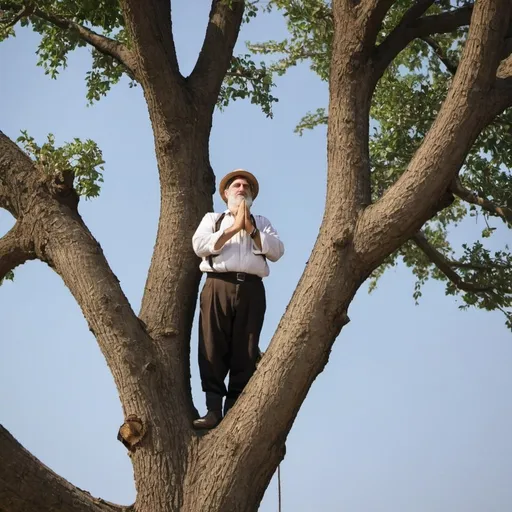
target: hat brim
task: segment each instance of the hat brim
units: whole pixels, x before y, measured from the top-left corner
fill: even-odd
[[[241,169],[237,169],[229,173],[225,176],[222,179],[219,186],[219,193],[223,201],[227,203],[227,199],[225,195],[225,190],[228,182],[236,177],[241,177],[246,179],[251,185],[252,195],[253,201],[257,196],[259,192],[259,185],[258,181],[255,176],[251,173],[245,170]]]

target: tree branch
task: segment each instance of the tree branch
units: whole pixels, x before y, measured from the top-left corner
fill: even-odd
[[[384,18],[389,10],[395,2],[395,0],[362,0],[357,6],[360,15],[364,20],[363,24],[364,28],[362,37],[364,38],[366,48],[373,47]],[[425,0],[420,0],[420,2],[424,2]],[[426,0],[430,2],[435,0]]]
[[[390,64],[400,52],[404,50],[414,39],[426,37],[438,33],[447,33],[455,30],[470,23],[473,6],[472,5],[453,10],[445,13],[417,18],[406,14],[400,23],[376,49],[374,60],[374,82],[376,83]],[[409,12],[416,9],[417,6],[413,6]]]
[[[400,21],[399,25],[407,26],[422,16],[436,0],[417,0],[406,12]]]
[[[465,188],[458,177],[450,184],[450,190],[456,195],[465,201],[469,203],[481,206],[485,210],[497,216],[501,217],[504,221],[512,226],[512,210],[509,208],[496,205],[490,200],[481,197],[477,194]]]
[[[37,180],[37,173],[33,163],[27,155],[12,141],[0,130],[0,207],[4,208],[10,212],[14,217],[18,218],[26,209],[30,199],[28,191],[29,187]],[[20,186],[23,184],[27,185],[24,187]]]
[[[220,89],[223,80],[231,62],[234,46],[237,40],[245,6],[245,0],[212,0],[212,4],[205,38],[196,64],[188,80],[196,94],[207,102],[209,107],[214,108]]]
[[[3,20],[0,20],[0,23],[4,24],[6,29],[7,28],[12,27],[16,25],[22,18],[28,16],[32,14],[34,10],[34,6],[31,4],[27,4],[22,6],[21,7],[17,5],[17,7],[21,9],[16,13],[14,17],[10,22],[4,23]]]
[[[121,0],[121,5],[123,12],[126,27],[134,46],[134,54],[139,81],[155,83],[164,79],[168,83],[181,80],[172,30],[171,7],[171,0],[146,0],[142,3],[138,0]]]
[[[23,232],[22,225],[19,220],[10,231],[0,239],[0,282],[6,277],[7,273],[28,260],[32,260],[36,258],[32,239]]]
[[[62,511],[71,512],[129,512],[132,508],[112,504],[96,498],[74,486],[52,471],[22,447],[4,427],[0,425],[0,487],[0,509],[10,512],[31,512],[35,511],[46,512]]]
[[[427,43],[452,75],[456,75],[455,74],[457,70],[458,64],[450,59],[448,57],[444,52],[440,45],[438,44],[436,40],[429,36],[426,36],[421,38],[425,43]]]
[[[136,390],[133,384],[134,366],[146,364],[151,356],[150,341],[122,291],[118,280],[110,268],[99,245],[87,228],[78,213],[70,208],[60,197],[54,196],[42,174],[22,150],[0,131],[0,178],[6,201],[17,206],[14,211],[19,222],[2,242],[6,252],[12,252],[17,237],[25,254],[47,263],[60,275],[80,306],[114,375],[119,391],[130,389],[133,394]],[[13,261],[9,256],[5,256],[6,266]],[[18,254],[18,261],[24,256]]]
[[[457,260],[449,260],[449,264],[452,268],[456,268],[472,270],[483,271],[483,272],[488,271],[496,270],[497,269],[508,270],[510,266],[495,263],[483,264],[472,263],[456,261]]]
[[[449,92],[434,123],[404,173],[379,201],[367,208],[358,222],[357,250],[362,252],[369,262],[377,264],[380,259],[391,252],[413,235],[429,217],[433,206],[448,189],[452,180],[462,165],[467,152],[483,128],[488,125],[502,110],[490,100],[495,83],[500,52],[509,23],[512,6],[508,0],[491,0],[477,3],[474,10],[468,36],[460,63]],[[379,241],[386,239],[391,241],[386,249]],[[376,242],[367,245],[369,239]]]
[[[428,35],[446,33],[452,32],[460,27],[469,25],[471,21],[471,17],[474,9],[474,3],[466,6],[443,13],[439,14],[422,17],[412,22],[408,27],[415,33],[414,37],[422,37]]]
[[[395,2],[395,0],[367,0],[366,3],[368,10],[370,13],[370,29],[373,35],[373,39],[372,43],[374,43],[383,20],[389,9]],[[408,9],[397,26],[394,30],[399,32],[407,27],[418,18],[433,4],[435,0],[415,0],[411,8]]]
[[[78,35],[78,37],[95,48],[102,53],[110,56],[125,66],[130,72],[134,73],[134,62],[132,54],[130,50],[120,42],[99,34],[73,21],[54,14],[48,13],[38,7],[34,7],[29,3],[23,13],[21,11],[18,19],[32,15],[44,20],[61,29],[71,31]],[[20,6],[12,2],[6,2],[4,1],[0,3],[0,9],[7,10],[11,10]]]
[[[421,249],[432,263],[458,288],[463,291],[476,293],[489,292],[493,290],[493,287],[489,286],[479,286],[465,281],[453,270],[451,262],[441,253],[429,243],[424,233],[420,231],[412,237],[413,242]]]
[[[102,53],[110,56],[125,66],[129,70],[134,74],[134,60],[131,52],[126,46],[119,42],[105,36],[99,34],[81,25],[70,20],[46,13],[37,7],[33,13],[38,17],[47,21],[64,30],[72,30],[83,40],[95,48]]]

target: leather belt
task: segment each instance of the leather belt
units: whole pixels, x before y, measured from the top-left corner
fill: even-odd
[[[207,278],[219,279],[237,284],[245,282],[255,282],[260,281],[263,279],[259,276],[242,272],[207,272]]]

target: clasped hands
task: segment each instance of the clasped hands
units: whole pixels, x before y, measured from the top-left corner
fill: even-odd
[[[255,231],[255,227],[252,222],[249,208],[244,198],[238,207],[234,224],[230,227],[224,230],[214,246],[214,250],[217,251],[221,249],[221,247],[237,233],[244,230],[250,235]],[[259,250],[261,250],[261,241],[259,233],[256,230],[256,234],[253,239],[253,240]]]
[[[238,208],[233,227],[237,232],[244,230],[249,234],[251,234],[255,228],[251,219],[250,210],[244,198],[239,205]]]

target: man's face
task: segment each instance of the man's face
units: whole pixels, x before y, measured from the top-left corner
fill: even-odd
[[[252,193],[251,189],[250,184],[245,178],[236,178],[229,186],[226,192],[226,197],[228,200],[228,205],[234,205],[238,206],[244,198],[248,204],[252,202]]]

